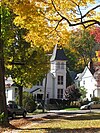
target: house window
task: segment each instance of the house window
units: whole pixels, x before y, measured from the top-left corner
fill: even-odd
[[[42,86],[42,81],[38,81],[37,84],[37,86]]]
[[[80,86],[80,82],[78,80],[78,88]]]
[[[57,96],[57,98],[63,98],[63,89],[58,89]]]
[[[59,85],[63,85],[63,76],[58,76],[58,83]]]
[[[47,98],[49,98],[49,94],[47,94]]]
[[[84,86],[85,84],[85,79],[83,82]]]

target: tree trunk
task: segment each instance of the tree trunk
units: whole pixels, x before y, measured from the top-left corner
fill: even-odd
[[[22,106],[23,92],[23,86],[19,86],[19,106]]]
[[[0,114],[3,113],[4,113],[4,118],[3,116],[2,122],[0,119],[0,124],[4,126],[8,126],[9,124],[7,113],[6,99],[5,90],[5,75],[4,77],[5,73],[4,74],[5,71],[4,64],[3,49],[3,42],[0,38],[0,43],[1,41],[0,46]]]

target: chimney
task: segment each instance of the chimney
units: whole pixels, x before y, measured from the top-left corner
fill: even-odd
[[[94,74],[95,71],[94,66],[92,59],[91,58],[89,64],[88,62],[88,67],[92,74]]]

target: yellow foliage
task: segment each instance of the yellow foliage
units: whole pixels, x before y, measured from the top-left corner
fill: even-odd
[[[26,41],[31,42],[32,45],[35,46],[39,47],[41,46],[43,47],[45,51],[47,51],[53,47],[56,43],[61,44],[66,47],[68,47],[69,38],[70,34],[70,30],[68,25],[68,21],[61,21],[62,17],[60,16],[62,16],[69,20],[72,24],[76,23],[80,23],[79,15],[78,14],[80,13],[78,7],[79,7],[83,6],[85,10],[87,6],[87,5],[96,3],[95,2],[95,0],[80,0],[82,1],[76,0],[9,0],[4,0],[3,3],[5,3],[9,5],[9,6],[14,12],[17,15],[14,21],[14,23],[22,28],[26,28],[28,31],[26,36],[25,37]],[[99,13],[98,14],[94,11],[92,11],[86,16],[86,20],[96,18],[94,19],[100,20]]]

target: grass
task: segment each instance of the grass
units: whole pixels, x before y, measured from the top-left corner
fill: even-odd
[[[23,133],[25,132],[30,133],[95,133],[93,132],[98,133],[100,133],[100,113],[87,113],[89,114],[75,115],[71,115],[69,118],[69,114],[56,114],[51,116],[49,115],[46,116],[40,120],[41,119],[34,120],[33,118],[33,125],[29,126],[31,127],[28,126],[28,128],[23,130],[23,131],[20,132]]]
[[[36,109],[34,112],[30,113],[27,114],[29,115],[34,115],[39,114],[43,112],[41,109]]]
[[[80,110],[79,108],[65,108],[64,110],[68,111],[67,110],[69,111]]]

